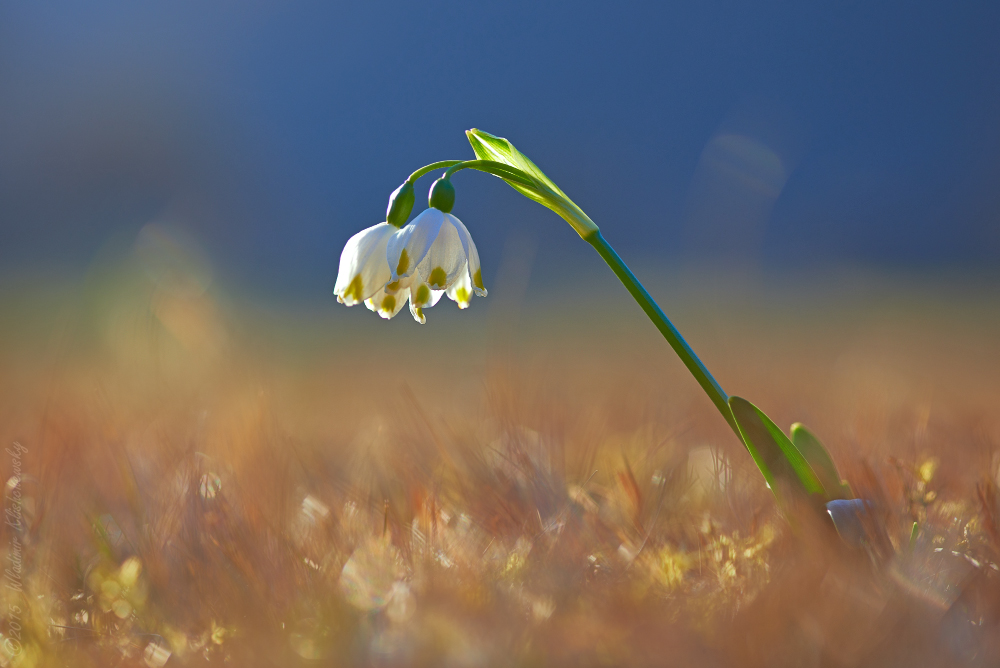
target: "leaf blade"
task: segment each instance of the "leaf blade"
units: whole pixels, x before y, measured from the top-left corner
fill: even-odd
[[[790,427],[791,441],[807,461],[819,479],[826,491],[827,500],[849,499],[851,495],[849,487],[844,484],[838,470],[829,453],[818,437],[801,423],[795,422]]]
[[[775,424],[766,414],[750,402],[740,397],[732,396],[728,401],[746,446],[755,462],[774,493],[780,498],[779,487],[782,483],[809,496],[816,494],[825,495],[824,487],[809,464],[792,442]]]

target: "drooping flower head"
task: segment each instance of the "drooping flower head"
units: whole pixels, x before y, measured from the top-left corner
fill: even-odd
[[[463,308],[468,307],[473,293],[485,297],[487,292],[483,285],[478,252],[466,227],[457,217],[432,207],[423,212],[412,222],[390,238],[387,247],[387,257],[392,276],[385,290],[389,293],[397,290],[410,289],[411,310],[418,321],[423,320],[422,309],[434,305],[443,293]]]
[[[450,213],[454,200],[454,190],[448,179],[438,179],[432,188],[429,199],[432,205],[400,230],[388,223],[381,223],[357,234],[349,240],[343,252],[335,291],[339,301],[350,306],[362,300],[369,309],[388,319],[394,317],[408,300],[413,319],[422,324],[426,321],[423,309],[434,306],[445,293],[463,309],[468,307],[473,293],[485,297],[487,292],[483,284],[478,252],[468,230],[460,220]],[[399,188],[391,198],[387,217],[399,221],[398,204],[401,194]]]

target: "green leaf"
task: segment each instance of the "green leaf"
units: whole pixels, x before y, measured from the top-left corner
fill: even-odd
[[[850,488],[843,481],[830,455],[819,439],[801,423],[794,423],[790,430],[792,442],[809,464],[824,487],[827,500],[844,499],[851,498]]]
[[[780,490],[786,486],[809,495],[816,494],[824,495],[824,488],[807,461],[785,434],[760,409],[741,397],[731,396],[728,401],[746,446],[773,493],[780,496]]]
[[[507,139],[495,136],[477,129],[472,129],[465,132],[478,159],[500,163],[514,168],[525,174],[530,181],[530,185],[501,176],[506,182],[523,195],[551,209],[562,217],[584,238],[599,229],[591,219],[571,200],[526,156],[517,150]]]

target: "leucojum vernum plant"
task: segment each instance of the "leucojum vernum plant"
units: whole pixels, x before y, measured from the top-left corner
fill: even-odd
[[[384,318],[393,318],[408,301],[411,314],[421,325],[426,322],[425,310],[435,305],[444,294],[465,309],[474,295],[486,297],[477,249],[465,225],[451,213],[456,198],[451,176],[459,170],[472,169],[498,176],[523,195],[559,214],[605,261],[687,367],[749,453],[781,506],[799,498],[821,508],[823,504],[841,534],[851,542],[860,542],[860,515],[866,502],[849,498],[851,493],[822,442],[802,424],[793,424],[788,437],[765,413],[744,398],[728,395],[605,238],[596,224],[563,191],[509,141],[474,128],[466,133],[477,159],[434,162],[415,171],[390,196],[385,220],[350,237],[342,253],[334,292],[340,302],[350,306],[361,302]],[[446,170],[429,188],[429,207],[407,223],[415,200],[414,183],[422,176],[440,169]]]

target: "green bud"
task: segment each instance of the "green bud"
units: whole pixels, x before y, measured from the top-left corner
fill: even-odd
[[[398,228],[402,228],[405,224],[412,210],[415,198],[413,185],[408,181],[397,188],[390,196],[386,214],[386,222],[390,223]]]
[[[449,179],[443,177],[438,179],[433,183],[429,193],[429,206],[440,210],[445,213],[450,213],[454,205],[455,199],[455,190]]]

